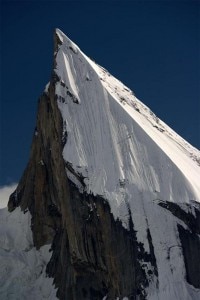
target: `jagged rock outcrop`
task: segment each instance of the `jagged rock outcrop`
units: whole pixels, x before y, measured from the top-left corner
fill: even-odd
[[[187,207],[182,209],[180,205],[172,202],[157,199],[158,192],[153,185],[159,186],[156,172],[149,162],[143,163],[146,168],[151,168],[153,176],[149,185],[150,194],[137,192],[137,186],[133,185],[136,192],[129,195],[129,200],[125,200],[126,218],[127,222],[125,227],[122,219],[116,217],[113,212],[112,202],[104,195],[99,194],[87,189],[87,177],[73,165],[71,161],[67,161],[63,154],[64,149],[71,141],[67,139],[70,132],[58,103],[80,106],[81,96],[76,93],[72,79],[68,78],[68,83],[57,70],[60,66],[57,58],[61,46],[72,55],[79,53],[75,46],[63,42],[60,31],[56,31],[54,38],[55,42],[54,57],[54,69],[50,82],[39,100],[37,122],[34,134],[29,163],[15,192],[11,195],[8,206],[10,213],[19,205],[24,213],[29,210],[32,217],[31,226],[34,244],[37,249],[46,244],[50,244],[52,255],[46,269],[47,275],[54,278],[54,282],[57,289],[57,297],[62,300],[66,299],[75,300],[97,300],[103,299],[112,300],[125,297],[129,299],[165,299],[176,294],[170,285],[164,289],[164,270],[162,258],[169,262],[171,272],[177,277],[174,264],[175,260],[182,263],[181,259],[176,257],[183,255],[186,268],[185,280],[196,289],[200,288],[198,276],[199,268],[199,210],[195,204],[195,213],[190,202]],[[159,240],[166,230],[172,230],[169,222],[174,222],[173,230],[177,233],[177,246],[164,244],[163,240]],[[153,116],[151,121],[153,130],[161,129],[158,134],[163,134],[167,129]],[[159,225],[155,218],[159,213],[163,218],[163,223],[159,226],[165,226],[160,236],[156,237]],[[128,176],[118,180],[119,191],[123,190],[125,185],[131,184]],[[175,162],[165,157],[166,170],[170,169],[170,174],[174,172]],[[133,101],[131,105],[137,114],[141,113],[143,106]],[[119,108],[119,116],[126,99],[120,96],[119,102],[121,106],[113,107],[113,111]],[[149,143],[150,154],[154,151],[153,142],[141,136],[144,144]],[[85,79],[87,83],[96,79],[95,74],[86,73]],[[167,172],[160,162],[159,169],[167,182]],[[65,97],[57,92],[58,85],[65,90]],[[199,292],[194,291],[190,299],[197,299]],[[135,124],[136,131],[129,134],[134,138],[139,131]],[[186,184],[186,195],[190,193],[191,187]],[[180,176],[180,187],[183,181],[178,169],[176,176]],[[171,187],[170,195],[174,197],[175,193]],[[71,71],[69,65],[66,66],[68,75]],[[137,165],[137,159],[133,156],[132,161]],[[143,170],[142,162],[136,167]],[[151,217],[151,209],[157,212]],[[188,287],[188,292],[184,291],[186,298],[190,292]],[[162,148],[160,156],[165,156]],[[84,56],[80,56],[78,60],[83,60]],[[134,177],[139,177],[136,170]],[[164,187],[168,185],[161,180]],[[159,251],[164,252],[160,257]],[[162,289],[161,295],[157,290]],[[142,202],[141,208],[137,205]],[[186,211],[191,209],[191,214]],[[163,192],[160,186],[160,194]],[[146,171],[142,171],[144,176]]]

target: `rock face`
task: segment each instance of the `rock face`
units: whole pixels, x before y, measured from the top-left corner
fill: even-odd
[[[78,161],[76,167],[73,162],[67,160],[64,154],[65,149],[71,142],[70,138],[69,121],[63,117],[62,105],[80,106],[82,100],[81,93],[76,92],[75,85],[72,81],[70,66],[66,63],[65,71],[61,70],[59,58],[62,47],[67,48],[71,56],[79,54],[79,49],[70,42],[65,43],[65,36],[58,29],[55,34],[54,70],[49,84],[39,100],[38,115],[31,151],[29,163],[16,190],[10,197],[8,208],[11,213],[19,205],[24,212],[30,211],[32,217],[31,226],[34,244],[37,249],[44,245],[50,244],[52,255],[46,269],[47,276],[54,278],[58,299],[83,300],[122,299],[126,297],[130,299],[198,299],[200,295],[199,291],[200,285],[199,277],[200,269],[199,253],[200,249],[199,234],[199,204],[195,201],[185,203],[175,203],[176,199],[169,201],[161,199],[152,179],[151,194],[147,195],[147,205],[145,196],[135,188],[136,192],[128,195],[128,200],[125,199],[123,208],[126,212],[126,224],[115,214],[109,195],[96,193],[92,188],[88,189],[88,179]],[[160,135],[169,129],[159,122],[151,112],[153,130]],[[126,185],[131,183],[129,177],[123,177],[118,180],[119,191],[124,190]],[[136,114],[140,114],[144,107],[138,102],[131,102]],[[176,163],[166,160],[167,167],[173,174]],[[85,72],[85,83],[95,80],[95,76]],[[185,195],[196,195],[187,182]],[[119,102],[119,111],[123,109],[123,105],[127,100],[120,95]],[[65,95],[58,92],[58,86],[65,91]],[[163,227],[159,237],[157,231],[159,226]],[[169,235],[175,236],[176,244],[170,244],[174,241]],[[166,175],[163,185],[167,186],[168,179]],[[195,149],[192,154],[194,159],[198,153]],[[65,73],[69,75],[67,80],[61,75]],[[159,224],[159,214],[163,220],[163,224]],[[138,208],[137,203],[142,203],[142,209]],[[85,56],[79,56],[79,60],[83,60]],[[175,198],[172,186],[171,195]],[[83,83],[80,82],[79,92]],[[179,278],[178,284],[174,278]],[[181,173],[176,176],[184,177]],[[153,209],[155,214],[150,216]],[[142,142],[149,142],[147,138]],[[182,186],[182,179],[178,179]],[[166,233],[166,242],[163,238]],[[191,164],[197,163],[191,160]],[[94,139],[94,135],[89,138]]]

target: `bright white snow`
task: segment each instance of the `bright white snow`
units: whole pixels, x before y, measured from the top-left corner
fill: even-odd
[[[74,170],[80,173],[85,177],[86,191],[90,193],[102,195],[108,200],[114,216],[121,219],[126,228],[128,224],[128,217],[127,202],[129,203],[138,240],[144,243],[145,249],[149,251],[146,229],[150,228],[159,274],[159,291],[155,287],[154,281],[149,288],[149,299],[155,300],[160,299],[164,300],[175,299],[199,299],[200,293],[186,283],[182,252],[180,246],[177,229],[177,222],[185,226],[168,211],[158,205],[158,201],[170,201],[178,203],[187,209],[186,203],[192,204],[191,200],[200,201],[200,156],[199,151],[190,145],[151,112],[149,108],[139,101],[129,89],[82,53],[80,49],[65,36],[60,30],[56,31],[62,42],[56,57],[56,72],[60,79],[56,86],[56,92],[58,96],[58,104],[68,136],[63,152],[64,159],[72,164]],[[78,99],[78,103],[74,103],[72,95]],[[78,186],[81,192],[83,187]],[[73,181],[73,175],[69,178]]]

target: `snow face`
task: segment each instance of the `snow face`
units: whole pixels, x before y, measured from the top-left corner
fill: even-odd
[[[28,299],[33,300],[42,300],[47,299],[56,300],[56,290],[53,285],[53,278],[46,278],[46,266],[50,259],[51,253],[49,252],[50,246],[46,245],[42,247],[38,251],[33,247],[32,234],[30,227],[31,223],[31,216],[29,212],[25,214],[18,208],[10,214],[5,207],[4,209],[0,209],[0,299],[9,300],[24,300]]]
[[[129,89],[82,53],[80,49],[64,35],[61,31],[57,30],[57,34],[62,43],[59,47],[56,57],[56,72],[59,78],[56,87],[56,93],[58,97],[58,106],[62,114],[64,131],[67,132],[67,140],[63,152],[64,160],[70,163],[75,171],[83,176],[87,193],[91,193],[101,195],[108,200],[114,217],[121,219],[124,226],[128,228],[128,210],[127,203],[130,208],[138,240],[142,242],[147,252],[149,252],[149,245],[147,241],[147,229],[149,227],[158,267],[159,279],[159,289],[155,289],[155,282],[151,283],[148,291],[149,299],[199,299],[200,293],[187,284],[185,278],[185,269],[177,229],[177,222],[185,226],[168,211],[158,205],[158,201],[169,201],[177,203],[185,209],[192,209],[193,201],[200,201],[200,152],[185,141],[163,122],[154,115],[149,108],[139,101]],[[78,187],[81,193],[83,188],[75,176],[67,171],[69,177]],[[185,205],[187,202],[190,206]]]
[[[64,34],[59,31],[59,36],[62,36],[63,43],[58,51],[56,60],[57,64],[56,73],[61,78],[56,87],[56,94],[65,99],[65,102],[57,101],[65,122],[68,135],[68,140],[63,153],[64,158],[72,164],[76,171],[88,177],[85,181],[88,187],[88,191],[98,194],[118,192],[119,182],[124,180],[127,191],[133,184],[138,187],[140,191],[150,191],[153,197],[158,196],[163,200],[188,203],[192,200],[200,201],[200,186],[198,178],[200,168],[198,161],[200,157],[199,151],[191,146],[160,120],[144,105],[134,96],[130,90],[84,55]],[[73,96],[77,98],[79,105],[74,105]],[[75,48],[76,52],[72,51],[71,47]]]

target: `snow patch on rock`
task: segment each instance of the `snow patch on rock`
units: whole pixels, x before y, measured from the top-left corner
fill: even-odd
[[[20,208],[17,208],[10,214],[5,207],[4,209],[0,209],[0,299],[9,300],[15,300],[17,299],[24,300],[28,299],[33,300],[40,300],[49,299],[53,300],[57,299],[56,294],[56,290],[53,285],[53,278],[48,278],[46,274],[46,266],[49,261],[51,256],[50,249],[50,245],[45,245],[38,250],[37,251],[33,245],[31,227],[31,216],[29,212],[23,213]]]

